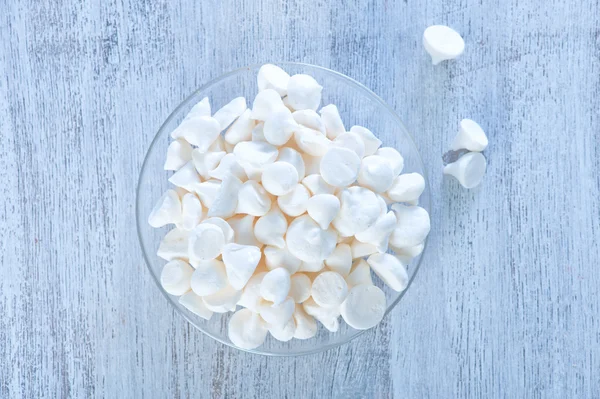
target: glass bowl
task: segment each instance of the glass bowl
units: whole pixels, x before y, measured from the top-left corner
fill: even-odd
[[[206,96],[210,99],[213,112],[237,96],[244,96],[248,101],[249,108],[257,92],[256,78],[260,65],[238,69],[223,75],[197,90],[175,109],[160,128],[152,142],[144,160],[137,187],[136,210],[137,229],[142,250],[148,268],[159,289],[175,309],[194,326],[207,335],[224,344],[239,349],[230,342],[227,335],[228,319],[234,313],[214,314],[210,321],[206,321],[180,305],[177,298],[166,293],[160,283],[161,270],[166,262],[155,254],[160,242],[172,225],[157,229],[152,228],[147,222],[148,216],[155,203],[169,186],[167,179],[173,173],[162,170],[171,133],[195,104]],[[403,173],[416,172],[422,174],[427,179],[421,158],[411,136],[394,110],[375,94],[361,84],[342,74],[322,67],[298,63],[278,63],[290,75],[301,73],[312,75],[323,87],[322,105],[333,103],[337,106],[347,129],[354,125],[365,126],[382,140],[382,145],[396,148],[403,155],[405,162]],[[307,340],[292,339],[288,342],[279,342],[269,335],[261,347],[247,352],[276,356],[288,356],[314,353],[334,348],[350,341],[365,332],[350,328],[341,319],[339,332],[331,333],[320,325],[316,336]],[[409,285],[405,291],[398,293],[388,288],[373,274],[374,283],[384,290],[387,300],[386,316],[397,304],[407,291],[419,268],[423,254],[408,264]],[[430,212],[430,198],[429,185],[427,184],[419,205]]]

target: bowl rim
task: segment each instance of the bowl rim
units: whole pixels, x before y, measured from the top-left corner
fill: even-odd
[[[161,125],[150,144],[147,150],[139,173],[136,190],[135,206],[137,234],[139,243],[146,266],[159,290],[179,315],[195,328],[216,341],[229,347],[248,353],[273,357],[292,357],[316,354],[336,348],[348,343],[372,329],[362,330],[357,330],[345,340],[321,346],[305,351],[299,352],[277,353],[263,351],[258,348],[250,350],[238,347],[232,343],[220,338],[198,325],[180,309],[174,298],[164,290],[157,275],[153,271],[147,248],[145,248],[142,236],[142,224],[145,220],[141,214],[140,201],[142,178],[148,162],[151,151],[156,143],[162,135],[165,128],[179,113],[181,109],[187,106],[198,94],[225,79],[246,70],[248,71],[259,68],[268,63],[259,63],[246,66],[229,71],[211,80],[192,92],[175,108]],[[387,110],[405,132],[416,153],[425,180],[427,203],[431,209],[431,195],[428,175],[421,155],[417,147],[413,136],[393,108],[375,93],[364,85],[350,77],[341,73],[322,66],[299,62],[284,61],[271,64],[283,67],[288,66],[304,68],[311,68],[335,75],[344,80],[349,84],[371,96],[373,100]],[[393,310],[408,291],[420,268],[429,243],[429,235],[425,238],[423,250],[406,287],[387,308],[384,314],[383,319]]]

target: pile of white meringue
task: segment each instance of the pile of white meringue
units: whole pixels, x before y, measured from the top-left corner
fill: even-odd
[[[318,322],[331,332],[339,331],[339,315],[354,329],[368,329],[380,322],[387,308],[385,293],[372,283],[371,270],[392,289],[401,292],[408,284],[406,265],[422,252],[430,226],[428,211],[416,205],[425,187],[424,177],[416,173],[403,173],[404,159],[395,148],[381,147],[381,141],[366,127],[354,126],[347,130],[335,105],[326,105],[318,112],[323,87],[313,77],[303,74],[290,76],[278,66],[266,64],[258,72],[258,93],[249,109],[243,96],[236,98],[212,115],[208,97],[196,104],[172,134],[164,169],[176,171],[168,180],[175,186],[161,197],[149,216],[149,224],[155,228],[175,224],[162,240],[157,255],[169,262],[162,269],[161,283],[166,292],[180,297],[179,302],[190,311],[207,320],[215,313],[235,312],[229,320],[229,339],[238,347],[250,350],[261,345],[269,332],[276,340],[307,339],[316,335]]]

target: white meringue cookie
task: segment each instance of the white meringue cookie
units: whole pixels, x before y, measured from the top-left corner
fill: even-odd
[[[391,168],[392,168],[394,176],[398,176],[403,169],[404,165],[404,160],[401,154],[395,149],[391,147],[382,147],[375,152],[375,156],[380,156],[384,158],[388,163]]]
[[[326,130],[326,134],[328,138],[333,140],[340,135],[346,132],[346,130],[342,121],[337,107],[333,104],[329,104],[321,109],[320,112],[322,121],[325,126]]]
[[[267,301],[273,302],[273,304],[278,305],[282,303],[288,296],[291,284],[290,274],[284,267],[279,267],[268,272],[261,283],[260,290],[261,297]]]
[[[202,205],[200,201],[196,195],[192,193],[186,193],[181,200],[182,212],[182,217],[181,221],[177,226],[182,229],[187,230],[191,230],[197,226],[202,220],[204,216]]]
[[[204,303],[201,297],[191,291],[186,293],[180,297],[178,302],[184,307],[188,310],[206,320],[210,320],[213,314],[213,312],[208,309]]]
[[[192,160],[195,168],[202,178],[206,179],[210,179],[210,174],[213,170],[217,168],[219,164],[222,159],[227,153],[224,151],[213,152],[211,151],[203,153],[195,149],[192,152]]]
[[[292,255],[305,262],[320,262],[327,258],[332,253],[335,248],[337,238],[336,234],[332,229],[326,230],[322,230],[316,222],[307,215],[303,215],[295,219],[290,225],[286,235],[287,248]]]
[[[393,211],[389,211],[389,212],[378,218],[374,224],[367,229],[356,234],[355,237],[358,241],[374,245],[380,253],[386,252],[388,249],[389,238],[396,227],[397,219]]]
[[[321,94],[323,87],[317,83],[317,81],[311,76],[303,74],[292,75],[288,82],[287,95],[289,104],[296,110],[300,110],[309,109],[316,110],[320,104],[321,98]]]
[[[307,109],[293,112],[293,117],[296,122],[300,125],[320,132],[324,135],[326,134],[325,126],[322,121],[321,117],[319,115],[315,110]]]
[[[428,212],[423,208],[416,206],[406,206],[399,204],[394,204],[391,208],[395,211],[398,222],[390,237],[390,243],[395,247],[407,247],[419,244],[425,240],[430,230],[430,220]]]
[[[362,160],[357,180],[358,184],[375,192],[384,192],[389,189],[393,182],[395,175],[386,158],[375,155],[364,157]]]
[[[234,231],[227,221],[219,217],[210,217],[201,222],[204,224],[212,224],[220,228],[223,233],[226,244],[233,242],[234,238]]]
[[[391,249],[393,250],[400,260],[405,260],[405,264],[409,263],[412,259],[417,257],[423,252],[425,244],[421,243],[416,245],[407,247],[397,247],[390,245]]]
[[[213,142],[209,147],[207,151],[208,152],[224,152],[228,153],[231,151],[227,150],[226,144],[227,144],[224,139],[223,135],[219,134]]]
[[[244,287],[254,272],[261,258],[261,252],[259,248],[255,246],[242,245],[234,243],[224,245],[222,252],[223,256],[223,261],[225,265],[228,278],[230,283],[235,289],[240,290]]]
[[[355,152],[360,159],[364,158],[365,152],[365,147],[364,142],[360,135],[356,133],[352,132],[345,132],[338,135],[333,141],[333,145],[339,147],[346,148]]]
[[[251,142],[252,141],[256,142],[258,141],[262,142],[266,142],[266,140],[264,136],[264,122],[259,122],[261,123],[257,123],[255,127],[253,128],[251,136],[252,136]]]
[[[187,119],[194,117],[201,116],[211,116],[211,108],[210,103],[208,97],[204,97],[202,100],[195,104],[185,117]]]
[[[302,273],[296,273],[291,276],[290,281],[290,285],[289,296],[293,299],[295,303],[302,303],[310,297],[311,293],[311,289],[312,283],[309,277]]]
[[[273,205],[268,213],[257,220],[254,229],[254,233],[258,241],[266,245],[271,245],[280,248],[285,248],[285,242],[283,237],[286,233],[288,226],[287,220],[277,205]]]
[[[345,236],[351,236],[365,230],[375,223],[381,212],[380,206],[376,195],[371,191],[365,188],[355,186],[345,189],[339,194],[340,204],[340,210],[337,216],[332,223],[340,235]]]
[[[382,319],[385,313],[386,307],[386,297],[382,290],[375,286],[371,285],[359,285],[354,287],[350,290],[346,299],[341,306],[341,314],[345,322],[352,327],[356,329],[362,330],[371,328],[378,324]]]
[[[299,180],[302,180],[305,176],[305,166],[303,158],[299,152],[292,148],[287,147],[283,147],[279,149],[279,153],[278,157],[276,161],[281,162],[286,162],[294,166],[298,173]]]
[[[259,307],[263,299],[261,296],[260,291],[262,281],[268,272],[258,272],[253,275],[247,283],[243,289],[239,300],[237,304],[253,311],[254,312],[259,312]]]
[[[349,131],[359,135],[362,139],[364,143],[365,147],[365,156],[373,155],[381,145],[382,143],[370,130],[364,127],[360,126],[353,126]]]
[[[211,260],[220,255],[224,245],[225,245],[225,239],[222,229],[213,224],[207,224],[201,223],[191,231],[188,243],[189,258],[200,261],[206,261]]]
[[[212,179],[196,184],[192,187],[194,192],[198,195],[203,205],[207,208],[211,207],[220,189],[221,185],[221,181],[215,179]]]
[[[325,264],[329,270],[336,272],[345,278],[349,273],[352,266],[352,254],[351,250],[350,245],[343,243],[338,244],[330,256],[325,260]]]
[[[371,268],[380,278],[383,282],[395,291],[398,292],[404,291],[408,285],[409,279],[405,266],[397,257],[386,253],[372,254],[367,260],[367,262],[371,267]]]
[[[231,145],[235,145],[242,141],[250,141],[252,138],[252,131],[255,126],[255,121],[250,117],[251,111],[247,108],[231,125],[227,130],[224,135],[224,140]]]
[[[237,207],[235,211],[237,213],[246,214],[254,216],[263,216],[270,210],[272,202],[271,198],[265,189],[257,182],[253,180],[247,180],[241,187],[238,194],[238,198]]]
[[[278,161],[268,165],[263,169],[262,176],[262,183],[265,190],[274,195],[281,196],[289,193],[298,185],[298,173],[294,166],[286,162],[282,162]]]
[[[321,271],[324,267],[325,266],[323,261],[308,262],[302,261],[298,270],[300,272],[311,273],[315,273]]]
[[[234,231],[234,242],[243,245],[250,245],[255,246],[260,248],[263,244],[258,241],[255,236],[254,231],[254,223],[255,217],[248,215],[237,215],[233,217],[228,219],[227,221]]]
[[[179,169],[192,159],[192,146],[186,141],[182,139],[178,139],[171,142],[168,147],[167,151],[167,155],[164,166],[164,170],[171,170],[175,171]]]
[[[213,294],[202,297],[205,305],[208,309],[216,313],[225,313],[236,310],[236,305],[241,295],[241,291],[234,289],[231,285],[227,285],[227,286]]]
[[[350,245],[351,250],[353,259],[361,258],[379,252],[378,248],[375,245],[361,242],[354,238]]]
[[[248,309],[241,309],[234,314],[229,320],[228,333],[228,337],[234,345],[240,348],[248,350],[254,349],[262,345],[265,340],[268,331],[264,323],[261,319],[259,315]]]
[[[318,194],[307,200],[306,209],[310,217],[319,224],[320,228],[325,230],[328,229],[330,224],[340,211],[340,202],[338,198],[331,194]]]
[[[281,108],[285,108],[280,95],[275,90],[271,89],[267,89],[259,92],[255,98],[253,104],[251,116],[252,119],[263,121],[267,119],[270,114],[276,110]]]
[[[221,159],[217,167],[212,170],[208,172],[208,175],[213,178],[220,180],[224,180],[227,176],[232,175],[241,181],[245,181],[247,177],[244,168],[240,164],[237,158],[234,154],[225,154]]]
[[[264,64],[259,70],[257,76],[257,82],[259,91],[270,89],[274,90],[282,97],[287,94],[287,88],[290,77],[290,75],[281,68],[272,64]]]
[[[465,45],[464,41],[460,34],[448,26],[440,25],[434,25],[429,27],[424,31],[423,38],[423,45],[431,57],[433,65],[436,65],[442,61],[456,58],[463,53]]]
[[[459,132],[452,142],[451,149],[455,151],[462,149],[466,149],[470,151],[479,152],[483,151],[488,145],[488,139],[480,125],[471,119],[463,119],[460,123]]]
[[[320,164],[323,156],[313,156],[306,153],[301,153],[305,166],[305,176],[311,175],[315,174],[320,175]],[[301,151],[303,150],[298,150]]]
[[[178,296],[184,294],[190,290],[190,282],[194,269],[186,262],[179,260],[172,260],[165,265],[162,270],[160,280],[162,286],[167,293]]]
[[[456,161],[445,166],[443,171],[445,175],[450,175],[456,178],[462,186],[468,189],[474,188],[480,184],[485,174],[487,167],[487,162],[484,156],[478,152],[471,152],[462,156]]]
[[[169,182],[178,187],[180,187],[188,191],[193,191],[194,187],[201,182],[200,177],[196,170],[192,161],[190,161],[173,174],[168,180]]]
[[[213,259],[208,261],[201,261],[197,263],[196,268],[191,278],[191,288],[196,295],[201,296],[211,295],[225,288],[228,284],[227,276],[224,264],[221,261]]]
[[[289,216],[294,217],[300,216],[302,214],[307,211],[307,204],[309,200],[310,196],[308,190],[305,186],[301,184],[297,184],[293,189],[293,190],[286,194],[278,197],[277,200],[278,205],[282,212]]]
[[[149,215],[148,222],[152,227],[158,228],[170,223],[178,223],[181,221],[182,213],[181,201],[176,191],[169,189],[163,194],[154,207]]]
[[[291,275],[297,272],[302,262],[302,261],[297,258],[290,253],[286,248],[280,248],[273,246],[266,246],[264,249],[264,253],[266,265],[269,270],[273,270],[279,267],[285,268]]]
[[[333,332],[337,332],[339,329],[340,306],[330,307],[323,307],[319,305],[315,302],[313,298],[310,298],[303,303],[303,308],[307,314],[311,315],[323,325],[328,331]]]
[[[337,273],[332,271],[326,271],[319,274],[314,280],[312,284],[311,293],[312,299],[320,306],[329,308],[339,306],[345,299],[348,293],[348,287],[344,277]]]
[[[243,183],[236,177],[232,175],[229,175],[224,178],[213,202],[207,213],[208,217],[217,217],[228,218],[233,216],[237,207],[238,197],[238,193]]]
[[[241,115],[242,115],[247,108],[246,101],[244,97],[237,97],[221,108],[214,113],[213,118],[218,121],[220,127],[220,131],[224,130]]]
[[[296,330],[294,334],[294,338],[299,339],[307,339],[311,338],[315,336],[317,332],[317,325],[315,319],[304,311],[302,304],[296,304],[295,309],[293,315],[294,320],[296,324]]]
[[[279,341],[286,342],[293,338],[296,330],[296,325],[293,317],[283,326],[269,326],[268,328],[269,332],[273,337]]]
[[[345,148],[337,147],[332,147],[326,152],[321,161],[320,166],[320,172],[323,179],[329,184],[336,187],[345,187],[350,185],[356,181],[361,167],[361,161],[357,154],[353,151]]]
[[[289,297],[279,304],[274,304],[268,301],[262,301],[259,307],[259,313],[262,319],[268,324],[272,326],[284,326],[293,316],[295,304],[292,298]]]
[[[234,154],[250,179],[256,180],[260,181],[260,177],[264,168],[275,161],[278,155],[278,151],[276,147],[266,142],[259,141],[255,142],[239,142],[234,148]]]
[[[323,180],[320,174],[309,174],[302,180],[302,184],[309,190],[311,194],[315,196],[321,194],[332,194],[336,191],[335,187],[330,185]]]
[[[199,116],[184,120],[170,135],[174,138],[184,138],[186,141],[195,146],[202,152],[206,152],[217,138],[221,130],[219,123],[216,119],[209,116]]]
[[[266,141],[275,146],[281,146],[288,142],[292,136],[295,130],[297,130],[298,126],[292,116],[292,113],[287,108],[283,107],[276,110],[270,114],[264,122],[263,133]]]
[[[285,107],[291,112],[295,112],[295,110],[291,105],[289,102],[289,101],[287,96],[282,98],[282,101]]]
[[[425,180],[419,173],[409,173],[407,174],[402,174],[396,177],[393,182],[391,187],[387,190],[386,194],[392,201],[401,202],[413,203],[417,201],[425,188]]]
[[[186,260],[189,258],[188,243],[190,232],[176,227],[168,232],[162,240],[157,251],[157,255],[163,259],[170,261],[177,258]]]
[[[320,132],[307,128],[302,127],[294,132],[294,140],[296,145],[304,152],[312,156],[323,156],[331,146],[332,144],[330,140]]]
[[[363,259],[359,259],[354,263],[350,272],[346,279],[347,285],[351,288],[358,285],[373,285],[369,264]]]

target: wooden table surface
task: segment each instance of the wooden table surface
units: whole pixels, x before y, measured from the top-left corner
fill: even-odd
[[[113,0],[83,4],[77,0],[0,1],[0,398],[83,397],[130,398],[214,397],[299,398],[357,397],[374,398],[591,398],[600,396],[600,249],[600,6],[598,1],[532,0],[528,1],[412,0],[379,2],[306,0],[217,1]],[[426,164],[433,195],[431,242],[420,272],[402,302],[380,326],[341,348],[301,358],[270,358],[241,353],[211,340],[174,313],[151,279],[141,255],[134,224],[134,192],[143,157],[158,127],[175,107],[196,88],[226,71],[245,65],[279,60],[300,61],[329,67],[364,83],[395,108],[412,132]],[[482,186],[466,191],[441,174],[442,160],[461,118],[477,119],[489,134],[488,171]],[[466,51],[458,60],[433,67],[421,44],[422,31],[430,24],[448,24],[465,37]]]

